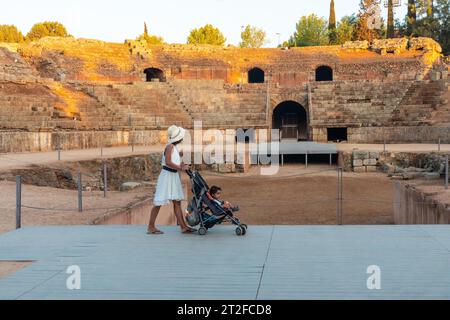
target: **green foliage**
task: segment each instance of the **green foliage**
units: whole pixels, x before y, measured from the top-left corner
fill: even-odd
[[[12,25],[0,25],[0,42],[19,43],[24,41],[24,37],[22,33],[20,32],[16,26]]]
[[[57,22],[49,22],[47,21],[42,23],[38,23],[34,25],[26,36],[26,40],[31,41],[38,40],[44,37],[50,36],[51,37],[66,37],[70,36],[67,31],[65,27],[61,23]]]
[[[137,38],[137,40],[147,42],[148,45],[158,45],[165,44],[165,42],[163,38],[159,36],[154,35],[150,35],[148,32],[148,28],[146,22],[144,22],[144,33]]]
[[[222,46],[226,43],[226,39],[220,30],[216,28],[210,24],[206,24],[204,27],[193,29],[188,37],[187,44],[193,44],[198,45],[205,44]]]
[[[375,19],[375,23],[373,27],[369,27],[370,23],[373,18],[371,8],[376,7],[380,8],[378,3],[377,5],[377,0],[360,0],[360,9],[358,15],[358,20],[354,28],[353,33],[353,40],[366,40],[370,42],[374,40],[382,37],[383,33],[383,28],[382,19],[380,18]]]
[[[247,25],[243,31],[241,33],[241,37],[242,41],[240,42],[239,46],[243,48],[259,48],[263,46],[267,41],[266,36],[266,32],[263,30],[253,26]]]
[[[146,34],[144,33],[137,38],[137,40],[142,40],[146,42],[147,42],[148,45],[158,45],[165,44],[165,42],[163,38],[159,36]]]
[[[399,29],[405,29],[406,30],[405,34],[409,36],[418,37],[428,37],[432,38],[441,44],[442,47],[445,54],[450,54],[450,0],[437,0],[433,1],[423,0],[415,0],[415,4],[417,5],[417,14],[414,16],[412,10],[407,16],[404,23],[399,26]],[[431,10],[432,14],[430,16],[429,14]],[[412,0],[408,3],[412,4]]]
[[[328,34],[328,24],[326,20],[313,14],[306,16],[302,16],[299,21],[296,25],[296,30],[294,34],[290,37],[289,42],[289,46],[315,46],[326,45],[329,43]]]
[[[343,44],[348,41],[352,41],[353,32],[356,24],[357,22],[357,17],[354,15],[350,16],[343,16],[337,26],[336,33],[337,37],[336,40],[336,44]]]

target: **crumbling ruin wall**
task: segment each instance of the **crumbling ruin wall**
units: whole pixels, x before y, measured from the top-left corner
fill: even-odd
[[[434,193],[425,193],[418,190],[412,185],[403,182],[397,181],[394,186],[395,197],[394,206],[394,218],[395,224],[450,224],[450,207],[447,205],[435,199],[433,199]]]

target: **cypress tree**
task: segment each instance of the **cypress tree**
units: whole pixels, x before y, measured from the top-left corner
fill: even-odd
[[[407,35],[410,36],[412,35],[415,23],[417,18],[416,7],[416,1],[414,0],[408,0],[408,4],[407,23]]]
[[[393,0],[388,0],[388,13],[387,32],[387,38],[394,38],[394,17]]]
[[[146,22],[144,22],[144,36],[148,36],[148,30]]]
[[[330,5],[329,28],[328,26],[329,32],[329,38],[330,44],[336,44],[337,42],[336,22],[336,16],[335,11],[334,0],[331,0]]]

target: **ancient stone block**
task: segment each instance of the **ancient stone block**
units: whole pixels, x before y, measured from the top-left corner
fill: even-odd
[[[346,41],[342,46],[343,49],[354,50],[367,50],[369,47],[369,42],[367,41]]]
[[[360,167],[354,167],[353,171],[356,173],[365,173],[366,171],[366,167],[362,166]]]
[[[371,152],[373,151],[369,152],[369,158],[372,159],[379,159],[380,157],[380,152]]]
[[[376,166],[377,162],[377,160],[375,159],[364,159],[363,161],[363,165],[368,166]]]
[[[401,53],[402,51],[406,51],[408,43],[408,40],[405,38],[397,38],[393,39],[374,39],[373,43],[372,44],[372,49],[378,51],[382,54],[385,54],[391,52],[397,54]]]
[[[366,166],[366,172],[377,172],[377,166]]]
[[[363,165],[363,160],[357,159],[358,160],[353,160],[353,166],[354,168],[358,167],[362,167]]]
[[[219,172],[222,173],[231,173],[236,172],[236,167],[234,163],[232,164],[219,164]]]
[[[368,159],[369,157],[369,152],[367,151],[361,151],[357,150],[359,151],[354,151],[353,154],[353,158],[356,160],[361,160]]]
[[[411,38],[409,42],[409,44],[410,50],[423,51],[435,51],[439,53],[442,52],[442,48],[439,43],[430,38],[419,37],[417,38]]]

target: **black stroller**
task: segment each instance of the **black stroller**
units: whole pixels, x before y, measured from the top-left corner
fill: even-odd
[[[238,208],[232,210],[224,208],[215,201],[213,199],[209,193],[209,186],[198,171],[187,171],[187,173],[190,178],[192,189],[193,197],[188,206],[190,213],[187,217],[187,221],[190,226],[193,227],[200,225],[198,231],[199,235],[206,235],[208,229],[212,229],[216,224],[220,224],[225,221],[229,221],[237,227],[235,231],[237,236],[242,236],[246,234],[248,226],[240,223],[239,219],[235,218],[233,212],[238,210]]]

